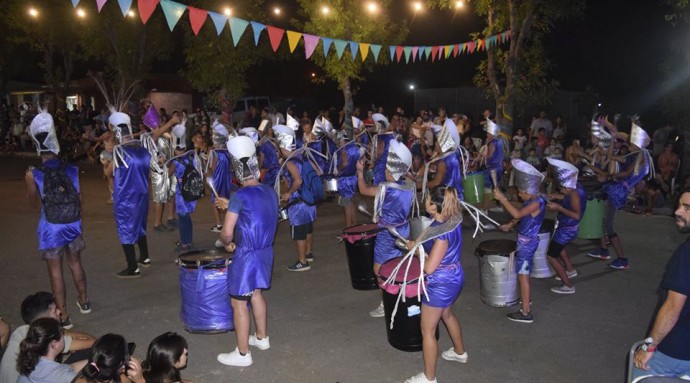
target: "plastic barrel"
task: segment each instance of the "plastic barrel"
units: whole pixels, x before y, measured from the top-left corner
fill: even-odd
[[[493,307],[507,307],[516,304],[519,300],[519,294],[516,263],[514,259],[511,255],[516,249],[516,242],[511,240],[488,240],[480,243],[475,252],[479,259],[480,287],[480,299],[486,304]]]
[[[345,247],[351,280],[352,286],[355,290],[373,290],[378,289],[378,284],[376,276],[373,271],[374,259],[374,251],[376,236],[379,229],[376,224],[362,224],[346,228],[343,232],[342,237],[345,243]]]
[[[603,223],[606,207],[606,201],[598,198],[587,201],[584,215],[580,221],[577,238],[584,239],[598,239],[604,236],[603,227]]]
[[[551,268],[548,262],[548,257],[547,253],[555,222],[549,219],[545,219],[538,234],[539,240],[539,245],[534,255],[530,273],[530,278],[548,278],[552,277],[556,274]]]
[[[484,199],[484,176],[483,172],[471,172],[466,175],[462,182],[464,191],[464,201],[472,204],[476,204],[483,203]]]

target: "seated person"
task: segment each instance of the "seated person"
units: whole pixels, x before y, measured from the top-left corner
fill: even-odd
[[[0,316],[0,357],[1,359],[5,349],[5,348],[9,340],[10,333],[10,329],[9,325],[5,322],[4,321],[2,316]]]
[[[130,355],[130,349],[129,345],[123,336],[115,334],[105,334],[96,341],[91,349],[92,355],[89,361],[80,372],[74,383],[144,383],[148,382],[144,378],[140,362],[135,358]]]
[[[149,346],[146,359],[142,364],[143,370],[143,375],[147,383],[166,383],[170,382],[191,383],[181,378],[180,370],[186,368],[187,364],[188,347],[185,338],[173,332],[167,332],[153,339]]]
[[[20,342],[25,339],[29,329],[29,324],[40,318],[51,318],[59,320],[60,314],[56,307],[53,295],[47,292],[39,292],[25,298],[21,306],[21,310],[22,318],[26,324],[18,327],[11,335],[4,355],[0,364],[0,383],[16,383],[19,376],[17,368],[17,360],[20,349]],[[95,338],[88,334],[71,331],[65,331],[64,342],[64,347],[61,353],[65,353],[88,349],[93,345]]]

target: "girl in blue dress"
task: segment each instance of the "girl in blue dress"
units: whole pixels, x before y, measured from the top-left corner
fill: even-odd
[[[206,173],[212,177],[213,185],[218,196],[228,199],[231,193],[234,189],[234,185],[232,182],[233,176],[230,164],[230,158],[226,146],[229,135],[227,128],[216,120],[213,125],[212,132],[213,149],[210,151],[206,169]],[[211,232],[219,233],[222,228],[222,223],[226,211],[217,209],[215,205],[215,193],[212,193],[210,198],[213,209],[214,218],[216,223],[211,229]]]
[[[186,129],[184,123],[176,125],[172,130],[174,144],[174,151],[175,157],[169,161],[169,168],[170,176],[174,176],[177,181],[177,185],[175,197],[175,203],[176,211],[178,215],[180,240],[176,244],[178,250],[183,251],[191,249],[193,240],[193,225],[191,215],[195,210],[197,201],[186,201],[182,195],[183,183],[183,177],[186,166],[194,166],[199,174],[203,174],[201,167],[201,161],[194,150],[186,151]]]
[[[337,176],[338,196],[338,205],[343,207],[345,222],[345,227],[350,227],[356,224],[356,213],[353,201],[354,196],[357,190],[357,163],[362,155],[361,148],[354,140],[348,141],[347,136],[341,133],[337,139],[342,146],[334,152],[333,159],[335,170],[334,174]]]

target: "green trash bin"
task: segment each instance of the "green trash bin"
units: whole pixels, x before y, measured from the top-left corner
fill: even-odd
[[[606,201],[595,197],[594,199],[588,200],[584,215],[580,221],[577,238],[582,239],[598,239],[604,236],[603,223],[606,207]]]
[[[482,171],[473,172],[467,173],[462,182],[464,191],[464,201],[468,203],[475,204],[480,204],[484,202],[484,175]]]

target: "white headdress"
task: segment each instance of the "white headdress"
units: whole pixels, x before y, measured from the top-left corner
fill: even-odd
[[[372,118],[376,124],[376,128],[377,132],[382,132],[386,130],[390,124],[390,123],[387,118],[383,115],[379,113],[372,114]]]
[[[272,127],[274,134],[276,141],[277,139],[278,144],[281,149],[285,149],[291,151],[295,151],[295,131],[287,126],[285,125],[275,125]]]
[[[248,137],[252,139],[255,143],[255,144],[259,142],[260,138],[258,131],[255,128],[251,127],[248,127],[240,129],[240,134]]]
[[[363,123],[361,120],[354,116],[352,116],[352,123],[353,129],[360,129],[363,127]]]
[[[136,82],[127,86],[123,78],[117,90],[114,87],[112,97],[111,97],[101,76],[96,76],[92,74],[91,76],[94,80],[96,85],[104,97],[111,114],[109,118],[109,122],[118,142],[123,144],[123,138],[127,137],[131,139],[133,134],[130,116],[122,112],[125,108],[136,89]]]
[[[60,151],[60,147],[55,128],[52,116],[47,112],[39,108],[39,112],[33,119],[30,124],[29,133],[35,144],[37,152],[39,155],[43,152],[51,152],[57,155]]]
[[[224,147],[228,140],[229,136],[229,132],[227,128],[221,123],[216,119],[212,124],[212,139],[214,148],[220,148]]]
[[[298,121],[293,117],[289,114],[287,114],[287,119],[286,126],[290,128],[294,131],[298,130],[300,125]]]
[[[173,146],[178,149],[186,149],[186,129],[185,122],[184,119],[181,123],[176,125],[172,128],[171,133],[173,137]]]
[[[632,123],[630,138],[630,143],[636,146],[641,149],[645,149],[651,141],[650,137],[645,130],[641,128],[639,124],[639,120],[635,119]]]
[[[538,194],[540,185],[544,178],[544,175],[531,165],[528,163],[519,159],[513,159],[511,162],[516,174],[515,181],[518,189],[534,195]]]
[[[409,170],[412,164],[412,155],[409,149],[402,143],[394,139],[390,141],[388,155],[386,163],[386,168],[394,179],[397,181]]]
[[[591,135],[599,140],[599,146],[606,149],[610,146],[612,139],[611,134],[607,132],[602,122],[604,120],[603,118],[597,121],[593,119],[591,122]]]
[[[493,121],[488,118],[486,120],[486,132],[493,135],[493,136],[497,136],[500,134],[501,130],[499,126]]]
[[[256,149],[254,141],[250,138],[245,136],[240,136],[230,139],[227,143],[227,148],[231,156],[232,167],[238,180],[243,181],[252,177],[259,181],[260,171],[258,161],[256,154]]]
[[[564,188],[573,189],[577,188],[577,183],[578,175],[579,171],[577,167],[568,162],[560,160],[547,157],[547,160],[551,166],[553,176],[559,186]]]

